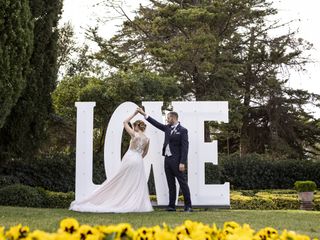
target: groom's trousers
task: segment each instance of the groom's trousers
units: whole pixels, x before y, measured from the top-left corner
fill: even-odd
[[[174,156],[165,156],[165,170],[169,191],[169,207],[175,208],[176,196],[176,184],[175,179],[176,177],[178,181],[182,192],[184,197],[184,202],[185,208],[187,207],[191,207],[191,203],[190,192],[187,181],[187,176],[186,172],[183,172],[179,171],[179,161],[176,160]]]

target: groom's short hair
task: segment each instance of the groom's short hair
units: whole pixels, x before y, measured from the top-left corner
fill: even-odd
[[[176,118],[177,120],[178,118],[179,117],[177,112],[172,111],[168,113],[170,115]]]

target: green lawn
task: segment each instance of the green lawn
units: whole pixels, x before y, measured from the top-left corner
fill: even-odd
[[[288,210],[269,211],[253,210],[219,210],[201,211],[190,213],[179,212],[173,213],[160,210],[151,213],[111,214],[106,214],[80,213],[74,212],[64,209],[52,209],[30,208],[10,207],[0,206],[0,225],[7,227],[21,223],[29,226],[32,230],[39,229],[51,232],[56,230],[60,220],[66,217],[73,217],[79,220],[80,224],[85,224],[96,225],[101,224],[105,225],[126,222],[130,223],[136,228],[142,226],[153,226],[165,222],[171,226],[180,224],[187,219],[199,221],[210,224],[215,222],[220,228],[225,221],[235,221],[241,223],[248,223],[256,230],[263,227],[270,226],[280,230],[286,229],[293,230],[302,234],[306,234],[312,237],[320,237],[320,212],[312,211]]]

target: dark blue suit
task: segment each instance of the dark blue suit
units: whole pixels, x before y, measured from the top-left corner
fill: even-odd
[[[188,152],[189,143],[188,140],[188,130],[179,124],[171,135],[171,125],[165,125],[157,121],[149,116],[146,120],[156,127],[161,130],[165,133],[165,138],[162,150],[162,155],[165,156],[165,171],[168,184],[169,192],[169,207],[175,208],[176,194],[176,189],[175,178],[177,178],[183,194],[184,200],[185,208],[191,207],[190,191],[188,186],[186,173],[179,171],[179,163],[187,164]],[[168,144],[172,155],[168,156],[165,155],[165,151]]]

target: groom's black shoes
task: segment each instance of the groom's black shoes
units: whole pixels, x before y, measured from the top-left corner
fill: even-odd
[[[176,209],[172,207],[168,207],[167,206],[166,211],[173,212],[177,211],[176,210]]]
[[[190,207],[185,207],[184,210],[184,212],[193,212],[193,209]]]

